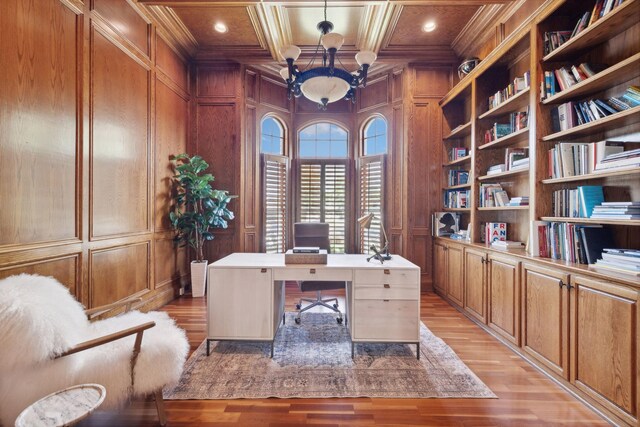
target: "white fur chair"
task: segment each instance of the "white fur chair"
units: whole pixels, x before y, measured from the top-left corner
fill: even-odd
[[[103,320],[89,322],[88,317],[103,309],[112,309],[120,305],[131,305],[130,301],[85,311],[64,286],[51,277],[24,274],[0,280],[0,425],[6,427],[13,426],[16,418],[23,409],[42,397],[75,384],[96,383],[103,385],[108,393],[100,409],[116,408],[133,397],[154,394],[161,426],[166,423],[162,398],[162,388],[165,384],[177,382],[181,375],[189,347],[185,334],[165,312],[142,313],[134,311]]]

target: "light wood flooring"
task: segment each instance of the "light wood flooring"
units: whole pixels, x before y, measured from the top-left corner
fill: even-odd
[[[422,294],[421,305],[421,318],[433,333],[444,340],[499,398],[493,399],[274,399],[210,401],[165,401],[170,426],[293,426],[297,425],[334,426],[372,425],[379,426],[519,426],[564,425],[588,426],[607,425],[598,415],[562,389],[435,294]],[[204,340],[206,325],[206,306],[204,298],[196,299],[183,297],[163,307],[187,332],[192,352]],[[83,422],[81,426],[150,426],[157,425],[154,401],[138,401],[118,413],[99,411]],[[300,294],[295,285],[287,285],[287,310],[294,310],[294,305]]]

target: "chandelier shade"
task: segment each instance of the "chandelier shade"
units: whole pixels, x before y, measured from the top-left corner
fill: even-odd
[[[324,20],[316,25],[321,34],[321,36],[313,57],[305,70],[300,70],[296,62],[300,55],[301,49],[294,45],[283,46],[280,50],[280,54],[286,61],[287,67],[281,69],[279,73],[287,83],[288,94],[289,100],[293,96],[298,97],[302,95],[311,100],[318,103],[319,108],[326,109],[327,104],[343,99],[350,100],[355,103],[356,91],[359,87],[365,88],[368,69],[376,59],[375,51],[359,51],[355,58],[360,67],[358,70],[351,72],[336,66],[337,53],[344,43],[344,38],[341,34],[332,32],[333,24],[326,19],[327,1],[324,1]],[[314,66],[317,53],[321,52],[321,66]]]

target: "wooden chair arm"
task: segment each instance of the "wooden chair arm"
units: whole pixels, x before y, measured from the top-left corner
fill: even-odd
[[[126,329],[84,342],[78,344],[74,347],[66,351],[55,357],[56,359],[102,345],[134,334],[140,334],[136,341],[136,345],[139,347],[139,341],[141,341],[141,335],[143,331],[155,326],[155,322],[151,321],[137,326]]]
[[[91,320],[92,318],[104,313],[110,310],[125,306],[125,313],[131,310],[133,304],[137,303],[142,301],[142,298],[132,298],[130,299],[124,300],[110,304],[105,305],[85,310],[85,315]]]

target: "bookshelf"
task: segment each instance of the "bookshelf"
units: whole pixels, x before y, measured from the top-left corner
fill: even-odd
[[[611,225],[634,226],[640,226],[640,220],[628,220],[606,219],[577,218],[557,217],[541,217],[541,220],[545,221],[556,222],[579,223],[586,224],[602,224]]]
[[[638,106],[628,110],[620,112],[598,120],[571,128],[567,130],[548,134],[541,139],[544,141],[555,141],[568,138],[572,138],[578,136],[591,135],[600,132],[609,130],[613,128],[619,128],[635,124],[640,122],[640,106]]]
[[[469,156],[465,156],[444,164],[443,167],[450,167],[460,165],[467,163],[471,163],[470,162],[472,158],[471,155],[467,155]]]
[[[623,168],[611,170],[599,171],[587,174],[558,178],[551,178],[541,180],[542,184],[553,184],[571,182],[593,180],[619,176],[626,176],[631,178],[635,175],[640,174],[640,168],[636,167],[632,167],[628,168]]]
[[[524,174],[528,174],[530,169],[528,168],[523,168],[515,170],[511,170],[499,173],[487,175],[480,176],[476,179],[479,181],[488,181],[501,180],[504,178],[512,176]]]
[[[451,133],[443,138],[443,140],[448,141],[462,138],[462,137],[470,135],[471,131],[471,122],[467,122],[467,123],[458,126],[454,129],[453,129]]]
[[[491,142],[479,145],[477,149],[481,150],[494,149],[498,148],[502,148],[513,145],[528,141],[528,135],[529,129],[528,127],[512,133]]]
[[[527,106],[529,102],[528,96],[530,91],[530,87],[527,87],[526,89],[518,93],[497,106],[480,115],[478,118],[480,120],[492,118],[499,117],[512,112],[516,112]]]

